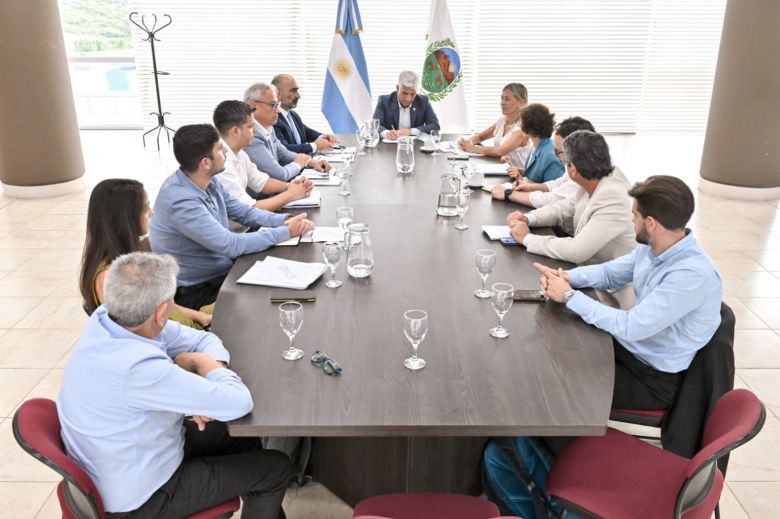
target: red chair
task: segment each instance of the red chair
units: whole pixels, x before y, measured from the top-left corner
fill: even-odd
[[[37,398],[25,401],[15,414],[13,420],[13,431],[16,441],[26,452],[52,469],[62,476],[64,480],[57,486],[57,494],[64,519],[105,519],[105,512],[99,492],[88,474],[71,458],[67,455],[61,438],[61,428],[55,402],[49,399]],[[218,519],[231,517],[240,507],[240,498],[236,498],[193,515],[188,519]]]
[[[494,504],[486,500],[466,495],[445,493],[411,493],[407,494],[390,494],[371,497],[359,502],[354,509],[353,519],[500,519],[498,507]],[[522,519],[515,516],[501,516],[502,519]]]
[[[729,392],[720,399],[706,423],[701,450],[689,459],[661,449],[614,429],[608,429],[606,436],[577,438],[555,462],[546,482],[546,491],[556,499],[559,505],[581,518],[623,519],[636,516],[639,510],[643,519],[709,519],[717,506],[725,479],[717,466],[718,459],[750,440],[761,430],[765,420],[765,408],[756,396],[748,390],[738,389]]]

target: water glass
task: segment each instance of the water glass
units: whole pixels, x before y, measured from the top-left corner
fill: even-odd
[[[460,191],[456,195],[456,206],[458,213],[459,221],[454,227],[458,230],[463,230],[468,229],[468,225],[464,224],[463,221],[465,215],[468,210],[470,204],[471,192],[466,188]]]
[[[502,326],[502,319],[511,307],[513,303],[514,289],[512,285],[505,283],[494,283],[492,287],[491,303],[498,316],[499,322],[497,326],[489,330],[490,335],[496,338],[507,338],[511,332]]]
[[[285,302],[280,305],[279,310],[279,320],[281,328],[288,337],[290,341],[290,347],[284,351],[282,356],[286,360],[298,360],[303,356],[304,352],[294,346],[294,340],[296,335],[300,329],[303,321],[302,310],[302,305],[297,302]]]
[[[336,175],[340,180],[340,188],[337,194],[340,196],[348,196],[352,194],[349,190],[349,177],[351,176],[351,172],[349,163],[344,162],[336,163],[335,172],[336,170]]]
[[[492,292],[486,288],[486,280],[492,272],[496,263],[496,254],[494,251],[487,249],[481,249],[477,251],[476,258],[476,263],[477,269],[482,280],[482,288],[475,291],[474,295],[481,299],[491,298]]]
[[[436,156],[440,154],[438,151],[438,144],[441,140],[441,134],[439,130],[431,130],[429,134],[430,135],[430,139],[434,149],[432,156]]]
[[[353,208],[349,207],[339,207],[336,211],[337,220],[338,224],[342,231],[345,236],[347,235],[349,226],[353,221],[353,217],[354,213]],[[344,242],[346,245],[346,238]]]
[[[364,128],[362,127],[356,131],[356,145],[357,155],[362,156],[366,155],[365,147],[366,143],[366,139],[364,135]]]
[[[341,258],[343,247],[341,242],[333,241],[324,243],[323,249],[323,258],[330,271],[330,279],[325,284],[326,287],[331,288],[339,288],[343,283],[335,278],[335,270]]]
[[[411,370],[418,370],[424,368],[426,364],[425,360],[417,356],[418,347],[425,337],[428,330],[428,317],[425,311],[415,309],[404,312],[404,334],[411,345],[413,350],[413,356],[404,360],[404,366]]]
[[[470,162],[463,165],[462,172],[466,185],[471,185],[471,179],[475,173],[477,168],[476,164]]]

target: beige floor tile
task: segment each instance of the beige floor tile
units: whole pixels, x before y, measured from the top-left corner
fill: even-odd
[[[780,368],[780,336],[771,330],[737,330],[735,333],[735,342],[734,346],[736,365],[737,368]],[[2,339],[0,339],[0,344],[2,344]]]
[[[46,374],[48,369],[0,369],[0,416],[7,417],[11,416],[13,410]]]
[[[44,214],[51,215],[80,215],[78,214],[86,215],[88,204],[81,200],[66,200],[57,204],[46,210]]]
[[[328,489],[320,483],[312,482],[300,488],[292,487],[287,491],[283,504],[286,515],[291,519],[350,519],[352,515],[352,508],[342,501]]]
[[[67,276],[67,279],[62,282],[49,297],[56,298],[81,298],[81,295],[78,283],[78,272],[73,272]]]
[[[780,251],[776,250],[752,249],[747,249],[742,252],[754,259],[767,270],[774,271],[780,271]]]
[[[35,519],[61,519],[62,515],[56,491],[56,484],[55,487],[42,506]]]
[[[20,268],[0,280],[0,293],[5,297],[46,297],[50,295],[55,291],[67,280],[71,280],[72,276],[71,274],[49,269],[43,270],[24,270]]]
[[[56,400],[56,399],[61,387],[64,370],[62,369],[53,369],[47,373],[35,387],[24,397],[24,401],[34,398],[46,398],[50,400]],[[14,415],[23,402],[20,402],[18,406],[14,409],[12,414]]]
[[[53,470],[34,458],[20,447],[13,436],[11,419],[8,419],[0,425],[0,481],[5,482],[57,482],[61,480],[60,476]]]
[[[0,280],[2,280],[13,272],[13,270],[0,270]]]
[[[751,258],[740,251],[733,251],[715,250],[709,254],[715,262],[717,267],[720,272],[739,271],[756,271],[760,272],[765,270],[755,259]]]
[[[77,330],[67,330],[63,329],[51,330],[15,329],[0,337],[0,368],[44,368],[48,369],[54,367],[70,349],[79,337],[81,332]]]
[[[0,328],[7,329],[13,327],[41,303],[44,299],[31,297],[27,298],[22,298],[0,297]]]
[[[780,508],[780,482],[731,482],[729,485],[734,495],[751,519],[777,519]],[[724,514],[723,519],[729,519]]]
[[[720,272],[724,283],[724,287],[731,294],[740,298],[753,297],[777,297],[780,292],[780,280],[769,272]]]
[[[88,318],[82,308],[82,298],[47,298],[15,326],[15,328],[30,329],[66,329],[83,331]]]
[[[59,271],[63,271],[71,274],[79,272],[82,254],[80,249],[58,249],[54,250],[44,250],[40,251],[19,267],[19,270],[26,271],[37,271],[42,270]]]
[[[764,427],[754,439],[732,452],[730,457],[727,475],[730,482],[745,481],[780,481],[780,450],[778,446],[780,442],[780,423],[777,418],[768,415]],[[735,492],[738,498],[740,493]],[[740,500],[743,505],[746,504]]]
[[[86,229],[86,214],[43,214],[30,221],[25,224],[26,228],[32,230],[55,231],[77,231]]]
[[[739,231],[722,231],[720,234],[720,239],[727,243],[729,249],[752,249],[775,250],[780,249],[780,239],[768,232],[758,232],[741,230]]]
[[[724,519],[750,519],[748,515],[734,495],[728,484],[727,484],[722,491],[719,504],[721,516]]]
[[[0,482],[0,503],[2,503],[2,517],[9,519],[27,519],[34,518],[39,511],[43,506],[46,500],[56,486],[54,483],[48,483],[40,482],[36,483],[26,482]]]
[[[724,297],[724,301],[731,307],[735,314],[736,321],[735,325],[736,329],[767,329],[770,327],[765,323],[759,317],[749,310],[747,306],[735,297],[730,297]]]
[[[0,270],[6,271],[10,271],[14,270],[38,254],[40,251],[36,249],[12,249],[10,250],[3,250],[2,254],[0,254]]]
[[[750,311],[756,315],[771,328],[776,329],[780,329],[780,297],[759,297],[755,298],[740,298]]]
[[[85,231],[48,231],[16,230],[8,233],[4,238],[0,239],[0,249],[59,249],[64,248],[77,249],[81,250],[83,247]]]
[[[780,416],[780,375],[780,369],[740,369],[739,374],[742,379],[762,401],[766,407],[770,409],[775,416]],[[780,443],[780,433],[776,438]]]

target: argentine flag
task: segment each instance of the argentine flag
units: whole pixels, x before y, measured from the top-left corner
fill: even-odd
[[[327,119],[334,133],[354,133],[363,122],[371,118],[373,112],[368,73],[359,33],[363,30],[357,0],[339,0],[336,24],[325,81],[321,110]]]

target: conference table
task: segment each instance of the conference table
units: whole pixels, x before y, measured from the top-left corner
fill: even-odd
[[[528,253],[523,246],[504,246],[482,234],[481,225],[503,224],[508,213],[521,207],[492,200],[488,192],[474,188],[464,231],[454,229],[457,218],[436,215],[441,174],[449,171],[448,155],[432,156],[415,149],[415,172],[404,176],[395,171],[396,144],[380,143],[352,162],[351,196],[337,196],[338,187],[320,187],[322,207],[305,211],[320,226],[336,226],[336,208],[347,205],[354,209],[354,221],[370,224],[375,267],[370,277],[358,279],[347,276],[343,257],[336,274],[344,284],[335,290],[324,286],[328,273],[313,284],[317,301],[303,304],[303,325],[294,343],[306,353],[299,361],[285,361],[281,355],[290,342],[279,326],[278,305],[270,301],[274,288],[236,283],[255,262],[269,256],[308,262],[322,262],[322,242],[278,247],[237,259],[219,294],[212,327],[231,353],[231,366],[250,388],[255,410],[228,425],[231,436],[313,437],[312,475],[350,505],[369,495],[392,492],[441,491],[480,494],[481,449],[490,436],[561,436],[604,435],[609,414],[614,374],[612,343],[608,334],[588,325],[562,305],[552,302],[515,302],[503,320],[511,335],[504,339],[493,338],[487,331],[499,322],[489,300],[475,298],[473,292],[482,284],[474,262],[477,249],[495,250],[498,262],[487,283],[508,282],[518,289],[538,289],[540,276],[531,263],[568,268],[568,264]],[[413,353],[403,331],[403,313],[412,308],[428,312],[429,330],[418,351],[428,364],[420,371],[409,371],[402,362]],[[343,365],[342,376],[329,376],[308,360],[315,350],[323,351]],[[470,158],[473,163],[498,162],[487,158]],[[496,183],[507,178],[487,177]]]

